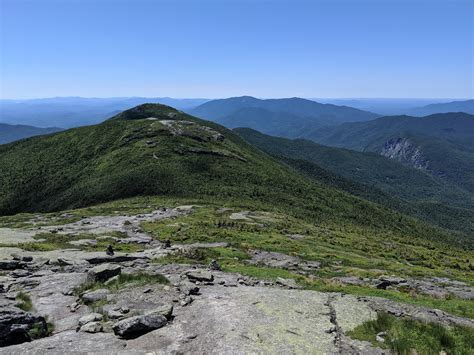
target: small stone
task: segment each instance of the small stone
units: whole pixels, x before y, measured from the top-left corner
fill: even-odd
[[[94,333],[101,332],[103,328],[102,329],[102,324],[99,322],[89,322],[82,326],[81,325],[80,331],[90,333]]]
[[[379,342],[383,343],[385,342],[385,338],[387,335],[387,333],[385,332],[379,332],[376,336],[376,341]]]
[[[102,314],[96,313],[92,313],[81,317],[78,322],[79,326],[81,327],[86,324],[92,322],[94,322],[101,321],[103,318]]]
[[[199,293],[200,289],[200,288],[196,286],[196,285],[189,282],[183,282],[179,285],[179,289],[183,294],[188,295],[196,295]]]
[[[148,293],[152,292],[152,289],[150,288],[148,288],[144,290],[143,293]]]
[[[80,306],[80,304],[76,302],[72,303],[69,307],[69,308],[71,312],[75,312]]]
[[[108,318],[111,319],[118,319],[123,317],[123,315],[120,311],[114,310],[109,310],[107,313]]]
[[[193,302],[194,299],[190,296],[185,296],[183,300],[182,298],[180,301],[180,305],[183,306],[183,307],[188,305]]]
[[[114,255],[114,251],[112,245],[109,244],[106,249],[106,255],[111,256],[113,256]]]
[[[218,260],[212,260],[209,266],[209,270],[217,271],[221,271],[222,270],[221,267],[217,261]]]
[[[62,293],[62,294],[66,296],[70,296],[73,295],[73,290],[71,289],[65,289],[67,290],[63,290]]]

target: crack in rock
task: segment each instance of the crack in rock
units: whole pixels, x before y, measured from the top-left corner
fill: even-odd
[[[331,333],[335,333],[334,343],[336,347],[339,351],[340,353],[341,345],[341,333],[342,331],[337,321],[337,317],[335,308],[334,307],[333,303],[336,297],[336,295],[328,295],[328,298],[326,303],[324,304],[329,308],[329,312],[328,314],[330,322],[334,325],[328,332]]]

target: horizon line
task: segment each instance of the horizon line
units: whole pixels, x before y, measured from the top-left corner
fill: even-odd
[[[69,95],[67,96],[34,97],[22,98],[0,98],[0,101],[22,101],[35,100],[58,99],[71,99],[75,98],[80,99],[136,99],[140,98],[149,99],[163,99],[186,100],[217,100],[233,98],[248,97],[265,100],[266,99],[283,99],[298,98],[310,100],[369,100],[367,99],[376,100],[454,100],[473,100],[474,97],[315,97],[293,96],[280,97],[260,96],[244,95],[217,97],[182,97],[160,96],[79,96]]]

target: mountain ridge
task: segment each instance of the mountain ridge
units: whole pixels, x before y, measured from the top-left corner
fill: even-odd
[[[209,119],[219,123],[232,121],[232,116],[241,109],[258,108],[281,114],[290,114],[289,119],[294,122],[296,116],[307,122],[311,121],[317,126],[324,124],[335,124],[350,121],[365,121],[379,116],[379,115],[369,112],[346,106],[339,106],[331,104],[324,104],[309,100],[295,97],[291,98],[277,99],[259,99],[249,96],[243,96],[209,101],[189,111],[192,114],[198,117]],[[253,121],[259,118],[257,116],[252,116]]]
[[[0,164],[5,168],[0,171],[0,214],[40,211],[55,211],[68,208],[76,208],[133,196],[167,196],[220,199],[231,198],[236,201],[247,201],[284,210],[288,213],[304,215],[328,223],[356,225],[360,228],[373,228],[379,233],[384,230],[403,230],[412,235],[427,235],[440,240],[457,238],[439,230],[393,211],[388,208],[362,199],[321,183],[316,183],[277,161],[246,142],[233,132],[217,124],[199,119],[163,105],[150,104],[139,106],[124,112],[98,125],[75,128],[44,137],[36,137],[0,146]]]
[[[54,127],[41,128],[27,125],[12,125],[8,124],[0,123],[0,144],[6,144],[18,140],[34,136],[54,133],[63,130],[62,128]]]

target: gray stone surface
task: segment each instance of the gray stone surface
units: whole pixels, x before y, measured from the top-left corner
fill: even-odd
[[[116,265],[105,263],[107,264],[102,264],[94,267],[88,271],[88,275],[87,277],[89,282],[104,282],[111,278],[120,274],[122,269],[120,265]]]
[[[348,338],[346,333],[367,320],[374,319],[378,310],[401,316],[449,325],[474,326],[472,320],[452,316],[442,311],[407,305],[372,297],[361,297],[294,289],[299,286],[291,279],[263,280],[218,270],[209,271],[207,265],[160,265],[149,260],[195,248],[228,247],[227,243],[218,242],[183,245],[171,245],[165,249],[162,244],[141,232],[139,224],[143,221],[175,217],[192,211],[191,205],[135,216],[89,217],[75,223],[51,227],[60,234],[97,233],[119,231],[126,233],[126,238],[116,238],[115,243],[141,242],[145,250],[139,253],[117,253],[111,257],[102,252],[88,252],[77,249],[58,250],[47,252],[29,252],[14,248],[0,248],[0,260],[7,261],[5,275],[0,277],[0,313],[11,308],[17,292],[25,290],[30,294],[37,314],[46,316],[56,325],[53,335],[47,338],[1,348],[0,354],[58,354],[101,353],[105,354],[184,353],[213,354],[231,353],[328,354],[382,354],[383,350],[374,348],[370,344]],[[469,299],[473,288],[465,283],[444,278],[405,280],[390,275],[372,279],[365,279],[348,276],[333,278],[337,282],[375,287],[383,281],[390,290],[405,287],[420,293],[440,296],[452,294]],[[81,298],[88,303],[106,299],[107,304],[90,306],[82,303],[73,290],[88,280],[108,282],[119,269],[124,273],[159,273],[169,278],[169,284],[154,283],[126,285],[121,288],[101,289],[84,293]],[[284,268],[296,273],[311,275],[320,263],[282,254],[255,250],[250,254],[252,263],[268,267]],[[273,218],[271,214],[223,211],[242,223],[255,224]],[[3,321],[15,320],[17,309]],[[293,239],[301,240],[305,236],[291,235]]]
[[[29,242],[33,242],[37,241],[32,237],[37,233],[33,230],[26,230],[7,228],[0,228],[0,244],[7,244],[12,245]]]
[[[107,300],[107,296],[111,293],[108,289],[96,289],[98,290],[91,291],[84,293],[81,297],[84,303],[91,303],[103,300]]]

